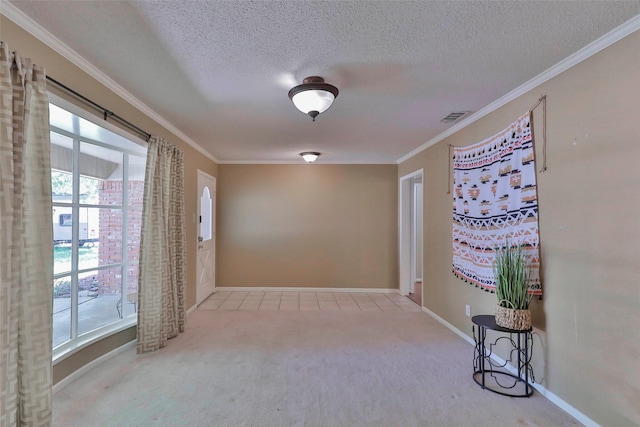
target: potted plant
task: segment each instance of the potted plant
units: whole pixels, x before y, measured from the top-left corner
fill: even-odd
[[[524,251],[522,244],[511,245],[507,239],[505,248],[496,248],[495,253],[494,273],[498,303],[496,307],[496,324],[509,329],[518,330],[527,330],[531,328],[531,315],[529,307],[532,297],[529,288],[530,267],[528,257]]]

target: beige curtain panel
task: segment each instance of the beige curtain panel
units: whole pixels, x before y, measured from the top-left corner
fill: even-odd
[[[185,304],[186,254],[184,196],[184,177],[183,154],[181,150],[164,140],[154,136],[149,140],[146,167],[140,251],[139,298],[137,337],[137,353],[144,353],[154,351],[166,345],[167,340],[184,331],[185,319]]]
[[[0,307],[0,426],[49,426],[51,422],[52,366],[52,305],[53,261],[52,240],[49,117],[45,70],[32,64],[30,60],[10,51],[6,43],[0,42]]]

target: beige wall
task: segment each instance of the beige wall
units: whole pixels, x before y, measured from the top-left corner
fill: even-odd
[[[463,146],[477,142],[501,130],[532,106],[541,94],[547,94],[548,171],[538,174],[538,181],[544,300],[534,302],[533,322],[539,333],[535,338],[535,376],[546,388],[600,424],[609,426],[640,425],[640,235],[640,49],[640,30],[403,163],[399,166],[399,177],[419,168],[425,169],[424,256],[424,300],[427,308],[471,336],[471,323],[464,313],[465,304],[470,304],[474,314],[493,313],[496,297],[455,278],[451,272],[451,195],[446,194],[448,173],[448,144]],[[541,165],[542,110],[540,106],[535,112],[537,163]]]
[[[217,286],[318,287],[353,288],[397,288],[397,165],[330,165],[312,164],[290,165],[234,165],[224,164],[219,166],[217,236]]]
[[[50,48],[29,34],[4,16],[0,15],[0,40],[8,43],[10,49],[18,52],[21,56],[30,58],[36,63],[45,67],[48,75],[115,113],[148,132],[159,135],[182,148],[184,152],[185,170],[185,196],[187,224],[187,308],[195,305],[196,261],[196,225],[192,219],[197,210],[196,186],[197,170],[200,169],[215,177],[218,173],[217,164],[206,157],[156,122],[141,112]],[[93,359],[114,349],[128,340],[136,337],[128,330],[115,337],[101,341],[67,359],[54,367],[54,379],[57,381]]]

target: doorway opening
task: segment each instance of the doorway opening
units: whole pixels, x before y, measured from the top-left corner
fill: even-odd
[[[423,168],[400,178],[399,191],[399,270],[400,274],[399,281],[399,290],[401,295],[405,295],[421,306],[423,305],[423,225]]]
[[[196,219],[198,235],[197,250],[197,271],[196,304],[198,305],[202,302],[215,291],[215,260],[216,238],[215,220],[216,208],[216,180],[217,179],[198,169],[197,178],[197,188],[198,192],[197,203],[197,210],[198,214]]]

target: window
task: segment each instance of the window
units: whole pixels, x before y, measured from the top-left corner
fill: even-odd
[[[98,125],[87,119],[89,115],[70,104],[53,97],[50,106],[51,169],[54,270],[53,294],[54,298],[53,331],[54,358],[108,333],[136,322],[138,266],[146,153],[146,144],[131,137],[124,137],[125,133],[105,122],[96,121],[105,126]]]
[[[208,187],[204,187],[202,195],[200,199],[200,233],[203,241],[207,241],[212,239],[211,220],[212,212],[212,201]]]

